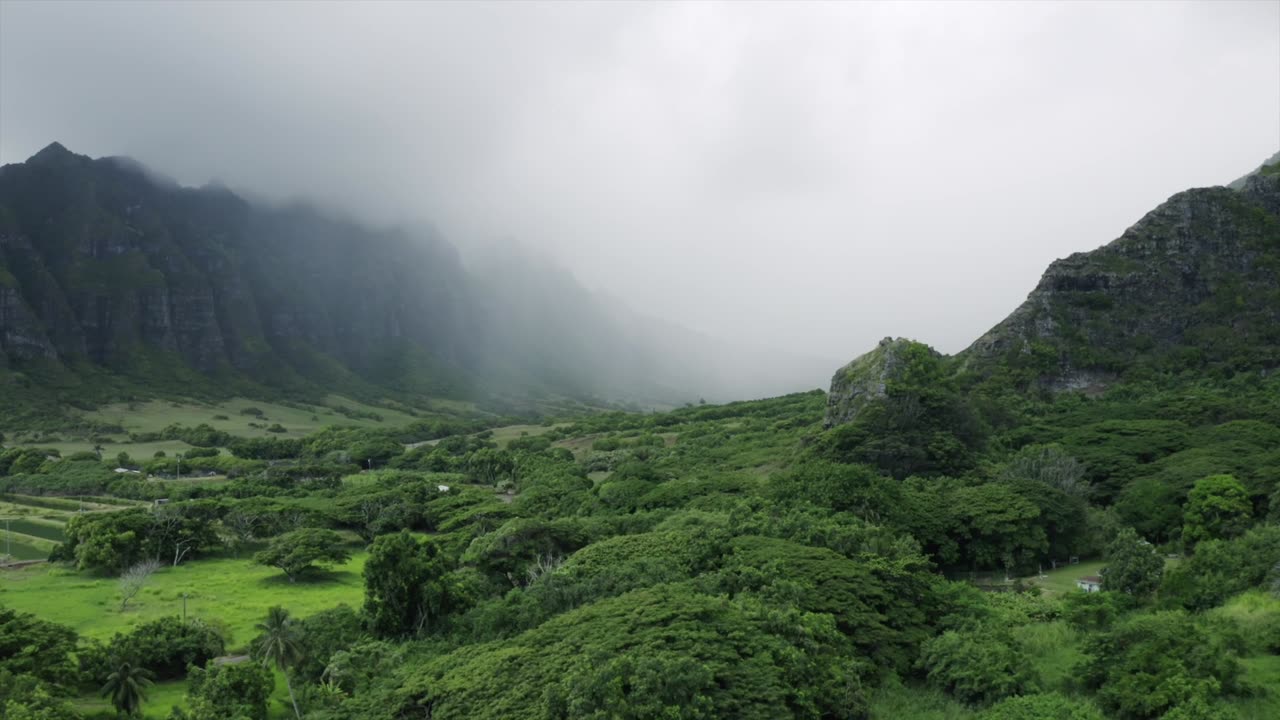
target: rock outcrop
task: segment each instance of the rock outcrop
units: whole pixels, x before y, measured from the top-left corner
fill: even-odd
[[[1271,372],[1280,367],[1280,157],[1279,153],[1259,169],[1228,187],[1195,189],[1175,194],[1108,245],[1053,262],[1022,306],[948,362],[952,372],[967,371],[981,376],[1002,373],[1013,382],[1026,382],[1047,390],[1099,393],[1124,376],[1206,370]],[[897,359],[909,341],[884,339],[876,349],[840,369],[832,380],[826,419],[827,427],[851,421],[869,401],[884,397],[886,385],[902,365]]]
[[[900,377],[908,365],[906,354],[909,349],[923,346],[908,339],[886,337],[880,341],[875,349],[857,358],[837,371],[833,377],[828,395],[825,426],[830,427],[852,421],[867,404],[886,398],[889,384]],[[927,350],[936,357],[942,357],[931,349]]]
[[[958,356],[964,366],[983,371],[997,365],[1035,369],[1041,385],[1057,390],[1097,390],[1141,366],[1159,372],[1218,366],[1263,369],[1280,365],[1275,349],[1280,348],[1280,175],[1265,168],[1247,178],[1238,191],[1222,187],[1189,190],[1175,195],[1106,246],[1053,262],[1023,305]]]

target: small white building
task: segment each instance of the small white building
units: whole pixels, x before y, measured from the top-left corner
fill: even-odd
[[[1077,587],[1087,592],[1097,592],[1102,590],[1102,578],[1098,576],[1085,576],[1077,579]]]

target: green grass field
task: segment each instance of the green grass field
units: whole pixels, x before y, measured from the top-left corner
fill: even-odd
[[[523,436],[536,436],[544,434],[556,427],[567,425],[567,422],[552,426],[525,424],[513,425],[493,428],[492,440],[501,448],[506,448],[511,441]]]
[[[0,517],[35,516],[60,522],[64,522],[76,513],[118,510],[134,503],[118,504],[110,504],[88,497],[38,497],[10,494],[0,495]]]
[[[5,530],[55,542],[63,542],[65,538],[62,524],[43,519],[37,520],[25,518],[6,519],[0,521]]]
[[[1076,582],[1082,576],[1097,576],[1106,563],[1101,560],[1091,560],[1059,568],[1055,570],[1048,570],[1044,572],[1044,577],[1032,577],[1031,582],[1048,592],[1059,594],[1077,590]]]
[[[316,578],[291,584],[278,570],[254,564],[248,557],[203,559],[158,571],[126,611],[120,612],[117,580],[44,565],[0,572],[0,603],[73,628],[84,636],[104,640],[139,623],[166,615],[182,614],[184,592],[187,596],[187,613],[227,628],[229,649],[243,649],[255,634],[253,627],[273,604],[287,608],[294,616],[301,617],[344,603],[355,607],[363,602],[362,568],[366,555],[362,550],[332,572],[317,574]]]
[[[117,580],[44,565],[0,572],[0,603],[71,627],[84,636],[104,640],[149,619],[183,613],[183,593],[187,594],[186,610],[189,617],[199,617],[225,629],[230,653],[242,652],[255,635],[254,626],[272,605],[282,605],[298,618],[344,603],[356,607],[363,601],[362,571],[366,553],[360,551],[345,564],[298,583],[291,583],[277,570],[253,564],[247,557],[205,559],[159,571],[124,613],[119,610]],[[186,679],[156,684],[151,688],[142,714],[148,718],[167,718],[172,707],[185,705]],[[292,717],[283,677],[278,674],[270,706],[270,718]],[[109,703],[92,694],[78,698],[74,704],[82,713],[110,712]],[[45,545],[19,553],[16,539],[14,554],[21,560],[27,554],[44,558],[54,543],[30,538]]]
[[[48,557],[55,544],[32,537],[14,533],[11,537],[0,537],[0,558],[10,558],[14,561],[41,560]],[[8,561],[0,559],[0,563]]]
[[[188,617],[198,617],[225,629],[230,653],[242,652],[257,633],[253,627],[273,604],[285,607],[297,618],[344,603],[357,608],[363,601],[362,569],[367,554],[359,550],[347,563],[307,580],[291,583],[277,570],[253,564],[249,557],[204,559],[158,571],[126,611],[120,612],[117,580],[44,565],[0,572],[0,604],[72,627],[83,636],[103,641],[140,623],[166,615],[180,615],[183,611],[183,594],[187,594],[186,609]],[[172,707],[185,705],[186,679],[158,684],[149,691],[143,714],[147,718],[167,718]],[[283,678],[277,671],[276,687],[270,703],[270,718],[292,717]],[[107,701],[90,694],[75,700],[76,708],[87,713],[110,711]],[[48,548],[41,550],[39,557],[47,556]]]
[[[185,707],[185,697],[187,690],[187,681],[182,679],[156,683],[147,690],[142,712],[142,717],[162,719],[168,717],[173,706]],[[109,701],[95,695],[88,695],[75,700],[73,704],[78,711],[85,714],[106,713],[113,712]]]
[[[332,394],[322,404],[293,407],[275,403],[238,398],[219,403],[182,402],[159,400],[129,404],[112,404],[83,414],[86,418],[123,427],[125,432],[112,435],[112,442],[101,443],[106,458],[123,451],[135,458],[151,458],[158,450],[170,454],[190,449],[186,443],[174,440],[133,443],[126,438],[129,432],[143,433],[158,432],[173,424],[192,426],[203,424],[244,437],[277,436],[299,438],[331,425],[352,425],[366,427],[392,427],[412,423],[416,418],[396,410],[372,406]],[[96,443],[86,440],[63,440],[48,442],[33,438],[17,437],[18,441],[57,449],[64,455],[93,449]],[[383,418],[380,422],[366,417],[352,418],[338,411],[339,406],[361,413],[375,413]],[[269,433],[263,428],[249,426],[250,422],[266,426],[278,423],[286,428],[286,433]],[[243,410],[251,407],[262,410],[263,416],[241,414]]]
[[[0,502],[0,555],[18,561],[45,559],[57,544],[65,540],[63,529],[67,521],[83,508],[88,513],[119,509],[123,506],[85,500],[76,500],[65,498],[31,498],[20,495],[7,495]]]

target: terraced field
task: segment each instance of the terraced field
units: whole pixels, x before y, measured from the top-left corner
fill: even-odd
[[[134,502],[113,498],[95,497],[75,498],[38,497],[0,494],[0,563],[45,559],[56,545],[65,540],[64,526],[70,518],[81,512],[107,512],[134,505]]]

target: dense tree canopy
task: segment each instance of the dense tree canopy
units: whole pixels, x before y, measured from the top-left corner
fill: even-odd
[[[1199,480],[1189,494],[1184,515],[1183,538],[1185,544],[1192,545],[1204,540],[1225,539],[1237,536],[1249,528],[1251,517],[1251,506],[1245,487],[1231,475],[1214,475]]]
[[[1150,595],[1159,587],[1164,570],[1164,560],[1159,554],[1157,549],[1130,528],[1121,531],[1107,548],[1107,564],[1102,570],[1103,587],[1107,590],[1143,597]]]
[[[279,568],[283,571],[291,582],[295,582],[306,572],[320,565],[341,563],[349,559],[349,554],[341,537],[334,531],[318,528],[302,528],[284,534],[272,540],[270,546],[253,557],[256,563]]]

